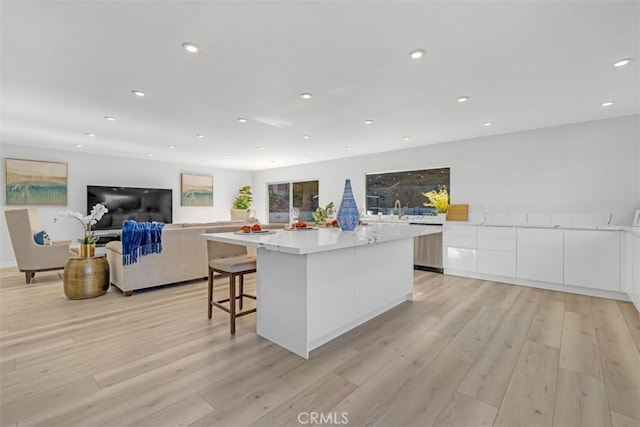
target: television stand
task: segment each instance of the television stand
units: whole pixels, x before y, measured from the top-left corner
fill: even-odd
[[[108,230],[94,230],[94,234],[100,238],[96,244],[97,247],[105,246],[108,242],[120,240],[122,232],[122,229],[112,229]]]

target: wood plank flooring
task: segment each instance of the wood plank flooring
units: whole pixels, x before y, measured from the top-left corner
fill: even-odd
[[[205,280],[139,292],[128,298],[112,288],[105,296],[72,302],[64,297],[60,272],[38,273],[31,285],[25,285],[23,274],[12,268],[0,270],[0,426],[293,426],[314,424],[396,426],[640,426],[640,315],[630,303],[416,271],[414,275],[414,301],[403,304],[313,351],[307,361],[255,335],[255,315],[239,318],[235,338],[228,335],[228,315],[218,310],[207,320]],[[222,298],[226,292],[222,285],[217,290]],[[252,277],[246,287],[256,286]]]

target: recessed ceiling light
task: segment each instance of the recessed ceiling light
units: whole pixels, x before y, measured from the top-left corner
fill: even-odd
[[[308,157],[309,159],[309,155],[305,154],[304,156],[303,154],[303,158],[307,159]]]
[[[611,106],[615,104],[615,101],[607,101],[600,104],[604,107],[606,107]]]
[[[403,137],[404,142],[405,141],[407,141],[411,140],[411,137],[410,136],[407,136]]]
[[[307,100],[312,98],[312,94],[310,93],[304,93],[300,94],[301,95],[299,96],[303,99]]]
[[[466,102],[470,99],[469,98],[468,96],[465,96],[458,98],[457,102],[462,103]]]
[[[73,145],[77,148],[83,148],[83,145],[81,144],[75,144]]]
[[[483,126],[488,127],[488,126],[492,126],[493,124],[493,122],[487,122],[483,123]]]
[[[86,136],[91,137],[95,137],[96,135],[92,133],[86,133]]]
[[[368,124],[367,125],[373,124],[373,120],[367,119],[369,120],[365,120],[364,123],[364,124]]]
[[[142,91],[138,90],[132,90],[132,93],[137,96],[140,97],[144,97],[145,95],[146,94]]]
[[[147,158],[148,157],[150,157],[154,154],[150,153],[146,153]]]
[[[425,51],[423,50],[415,50],[410,53],[410,58],[413,59],[418,59],[422,58],[425,54]]]
[[[346,149],[349,151],[350,151],[354,148],[350,146],[349,146],[348,145]]]
[[[263,146],[259,146],[258,148],[259,150],[263,150],[266,148]]]
[[[201,139],[204,138],[204,135],[200,134],[197,134],[196,137]]]
[[[168,145],[169,150],[170,149],[174,149],[176,147],[173,145]]]
[[[241,123],[246,123],[247,121],[247,119],[245,118],[239,117],[241,118],[237,118],[237,121]]]
[[[303,135],[302,138],[305,139],[309,139],[311,138],[310,135]]]
[[[623,58],[625,59],[621,59],[613,63],[613,66],[617,68],[619,67],[623,67],[627,65],[631,62],[632,59],[630,58]]]
[[[109,121],[115,121],[115,118],[111,116],[104,116],[104,120],[105,119]]]
[[[184,49],[188,52],[193,53],[197,53],[199,52],[199,48],[196,44],[188,42],[186,42],[182,44],[183,49]]]
[[[227,158],[231,158],[233,156],[230,154],[225,154],[226,159]]]
[[[272,160],[268,161],[272,164],[277,162],[275,160]]]

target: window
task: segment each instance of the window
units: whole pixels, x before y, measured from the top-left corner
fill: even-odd
[[[318,207],[319,182],[317,181],[307,181],[287,183],[268,184],[268,210],[270,223],[289,223],[290,219],[290,207],[294,207],[299,208],[300,214],[298,219],[301,221],[313,221],[312,214]]]
[[[439,186],[445,186],[450,195],[450,167],[434,169],[366,174],[366,210],[374,214],[380,213],[385,214],[392,213],[396,199],[400,201],[404,214],[411,215],[424,215],[435,214],[435,209],[422,205],[428,200],[421,194],[433,190],[438,191]]]

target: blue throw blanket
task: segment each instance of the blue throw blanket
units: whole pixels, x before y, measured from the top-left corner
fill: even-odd
[[[132,220],[126,220],[123,224],[122,234],[121,238],[122,242],[122,251],[123,265],[128,265],[138,262],[138,257],[154,253],[162,253],[162,230],[164,223],[137,222]]]

